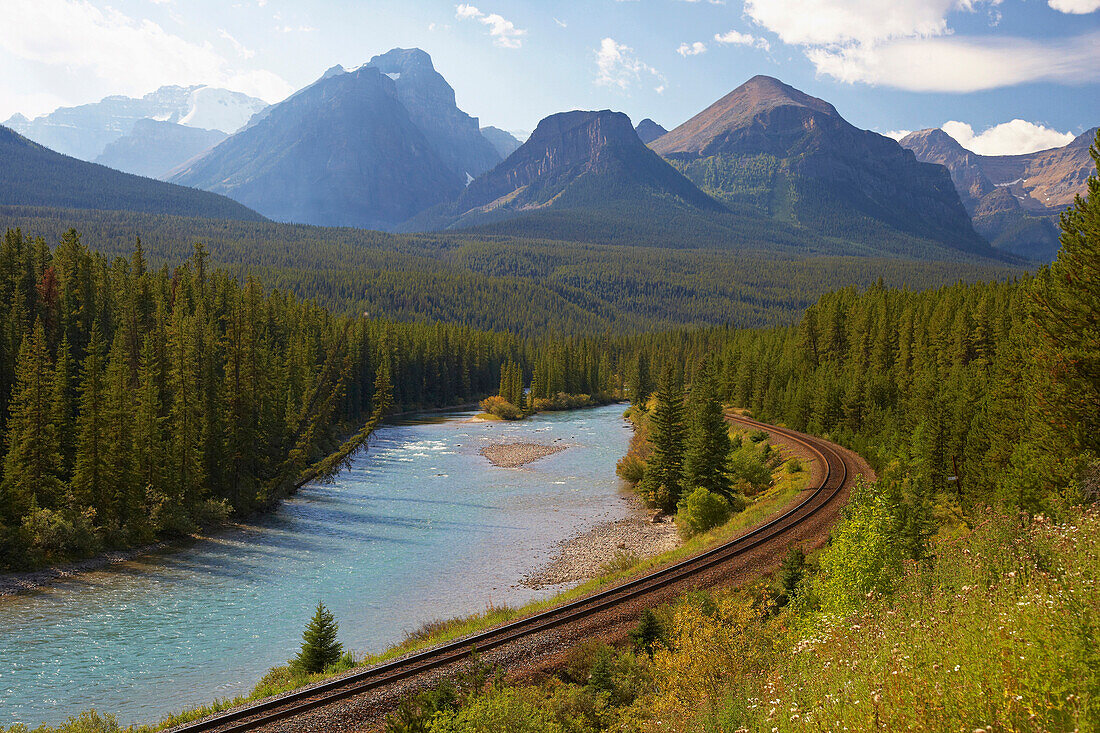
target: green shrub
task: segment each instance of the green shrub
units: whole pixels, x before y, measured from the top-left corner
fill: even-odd
[[[752,443],[758,443],[768,440],[769,435],[766,431],[760,430],[755,430],[749,433],[749,438]]]
[[[723,497],[704,488],[700,487],[690,492],[679,502],[676,517],[676,522],[681,534],[686,537],[690,537],[726,523],[731,515],[731,508],[729,502]]]
[[[773,479],[772,473],[763,460],[759,452],[752,447],[747,446],[732,453],[728,465],[730,476],[734,485],[740,492],[750,496],[757,494],[771,486]]]
[[[34,508],[23,519],[22,529],[32,548],[44,554],[47,559],[55,560],[69,557],[93,554],[101,549],[101,541],[94,526],[95,511],[89,507],[81,511]]]
[[[553,710],[546,704],[546,698],[540,689],[535,687],[507,687],[475,698],[459,710],[443,712],[434,719],[430,729],[434,733],[546,733],[566,733],[567,729],[557,720]]]
[[[788,474],[795,474],[800,472],[803,468],[801,463],[799,459],[795,458],[792,458],[787,461],[786,466],[786,470]]]

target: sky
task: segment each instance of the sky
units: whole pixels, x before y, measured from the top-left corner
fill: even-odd
[[[167,84],[207,84],[238,90],[275,103],[337,64],[352,68],[393,47],[424,48],[456,91],[458,105],[486,125],[528,132],[546,115],[569,109],[613,109],[625,112],[636,122],[648,116],[670,130],[756,74],[770,75],[833,104],[850,123],[897,137],[910,130],[941,126],[976,153],[1003,154],[1060,146],[1100,121],[1100,0],[473,0],[467,3],[421,0],[0,0],[0,121],[17,112],[29,117],[114,94],[139,96]]]

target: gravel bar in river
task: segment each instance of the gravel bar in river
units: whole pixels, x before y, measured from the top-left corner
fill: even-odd
[[[478,452],[495,466],[505,468],[512,468],[519,467],[566,449],[568,444],[549,445],[537,443],[517,442],[495,444],[483,447]]]

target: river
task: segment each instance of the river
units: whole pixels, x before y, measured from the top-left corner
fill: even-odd
[[[473,412],[453,413],[381,427],[370,445],[332,485],[308,485],[266,518],[171,553],[147,556],[25,594],[0,597],[0,723],[55,724],[88,708],[117,715],[121,723],[154,722],[169,712],[248,692],[264,672],[296,654],[303,626],[322,599],[339,620],[341,642],[358,653],[379,652],[425,621],[480,612],[489,605],[518,604],[549,594],[517,585],[524,575],[551,558],[557,543],[602,521],[624,517],[628,509],[613,468],[626,449],[630,434],[619,404],[586,410],[544,414],[516,423],[470,421]],[[497,441],[564,442],[572,447],[521,468],[495,468],[476,452],[481,446]]]

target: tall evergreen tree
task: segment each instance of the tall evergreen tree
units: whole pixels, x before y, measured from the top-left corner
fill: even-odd
[[[730,478],[727,472],[727,464],[732,447],[721,401],[719,395],[717,375],[712,361],[709,357],[705,357],[693,380],[688,405],[688,426],[685,445],[684,464],[684,486],[692,488],[702,487],[724,496],[730,496]]]
[[[55,425],[52,420],[52,370],[41,323],[37,322],[21,347],[16,367],[15,391],[11,402],[7,433],[7,449],[0,501],[0,513],[11,522],[17,520],[34,504],[50,507],[60,504],[64,489],[59,473],[61,462],[60,446]]]
[[[92,506],[96,511],[96,519],[101,525],[109,523],[113,518],[116,509],[108,463],[110,446],[107,441],[108,424],[105,345],[98,321],[92,324],[81,374],[80,395],[80,409],[76,420],[77,448],[72,483],[74,497],[80,506]]]
[[[656,395],[656,405],[650,418],[650,437],[653,447],[653,452],[647,464],[640,488],[650,501],[666,512],[674,511],[683,491],[683,467],[685,440],[684,411],[684,391],[682,379],[675,365],[670,358],[666,363],[659,382]]]
[[[318,603],[316,611],[303,633],[303,642],[299,653],[291,663],[292,669],[307,674],[319,673],[339,661],[342,653],[342,646],[338,639],[338,625],[333,614],[322,603]]]

